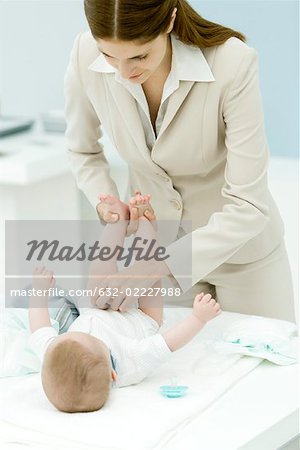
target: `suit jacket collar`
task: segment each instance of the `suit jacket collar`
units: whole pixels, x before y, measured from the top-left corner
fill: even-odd
[[[185,44],[178,39],[174,33],[171,33],[172,52],[172,56],[175,60],[175,65],[173,60],[173,66],[177,73],[178,80],[185,81],[204,82],[215,81],[215,79],[201,49],[196,47]],[[115,77],[118,81],[118,71],[107,62],[103,54],[100,54],[88,68],[94,71],[104,73],[115,73]]]

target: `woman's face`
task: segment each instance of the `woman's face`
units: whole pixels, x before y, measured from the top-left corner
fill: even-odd
[[[100,51],[104,56],[109,64],[119,71],[121,76],[133,83],[142,84],[152,75],[158,75],[162,71],[166,70],[171,60],[171,45],[169,41],[169,34],[165,33],[160,35],[155,39],[145,44],[140,45],[133,41],[106,40],[102,39],[97,39],[97,45]]]

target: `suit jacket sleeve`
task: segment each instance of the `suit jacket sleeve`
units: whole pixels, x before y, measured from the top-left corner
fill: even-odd
[[[101,126],[99,119],[86,93],[80,77],[78,61],[80,42],[80,35],[78,35],[74,43],[64,81],[65,107],[65,116],[67,123],[66,140],[71,168],[76,180],[78,186],[84,193],[94,208],[99,202],[98,195],[102,193],[107,194],[112,194],[119,197],[118,191],[116,185],[111,178],[109,172],[109,166],[105,157],[102,144],[98,141],[102,137]]]
[[[269,158],[269,151],[265,136],[263,112],[259,84],[258,56],[255,50],[248,47],[228,88],[225,94],[222,107],[225,130],[225,143],[227,150],[227,158],[224,176],[224,182],[221,193],[225,200],[223,210],[213,213],[206,225],[193,231],[191,235],[187,235],[167,247],[170,258],[165,261],[184,292],[227,260],[250,240],[261,232],[269,219],[267,198],[268,194],[267,181],[267,169]],[[182,277],[182,267],[191,267],[191,276]],[[191,250],[190,239],[193,243]]]

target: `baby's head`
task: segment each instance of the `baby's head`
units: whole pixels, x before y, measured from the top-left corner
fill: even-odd
[[[46,351],[42,368],[42,382],[45,393],[49,400],[58,410],[66,412],[86,412],[95,411],[101,408],[105,403],[108,397],[112,381],[116,379],[116,375],[112,367],[109,349],[102,341],[86,333],[78,332],[68,332],[58,337],[51,343]]]

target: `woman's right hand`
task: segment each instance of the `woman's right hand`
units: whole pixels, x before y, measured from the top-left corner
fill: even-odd
[[[117,223],[120,218],[119,214],[110,210],[110,205],[100,201],[97,205],[96,208],[98,214],[101,220],[107,223]],[[128,209],[128,214],[129,212],[129,207]]]

